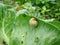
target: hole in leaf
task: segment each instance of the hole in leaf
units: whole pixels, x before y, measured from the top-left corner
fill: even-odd
[[[40,41],[38,37],[36,37],[35,40],[36,44],[37,43]]]
[[[3,40],[2,44],[5,45],[6,45],[6,42]]]
[[[23,41],[21,41],[21,44],[23,44]]]

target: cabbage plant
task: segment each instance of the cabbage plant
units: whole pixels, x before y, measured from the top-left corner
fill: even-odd
[[[32,16],[21,14],[20,15],[16,16],[16,13],[14,9],[7,9],[7,7],[4,4],[0,4],[0,45],[60,45],[60,26],[59,26],[60,23],[58,22],[55,23],[55,22],[46,22],[42,20]],[[32,20],[31,22],[33,22],[33,24],[32,23],[30,23],[30,20],[33,18],[34,18],[34,20]],[[36,21],[34,22],[34,21]],[[37,23],[36,22],[37,22]],[[37,25],[36,24],[37,24]],[[36,25],[36,26],[35,26]]]

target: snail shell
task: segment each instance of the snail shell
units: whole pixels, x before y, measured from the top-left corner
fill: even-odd
[[[37,18],[32,18],[29,20],[29,24],[32,26],[35,26],[35,28],[38,24],[37,20],[35,19]]]

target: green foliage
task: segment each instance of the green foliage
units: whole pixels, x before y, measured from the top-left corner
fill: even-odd
[[[31,16],[29,16],[19,15],[16,19],[16,20],[15,24],[16,22],[15,27],[13,30],[12,36],[11,39],[12,37],[11,44],[9,45],[15,45],[16,42],[16,45],[56,45],[54,44],[59,45],[59,41],[60,43],[59,38],[60,36],[58,36],[60,32],[60,30],[51,24],[46,23],[41,20],[38,20],[37,18],[38,26],[36,27],[34,27],[29,24],[29,20],[31,19]],[[16,37],[16,35],[17,35],[17,36]]]
[[[60,20],[60,9],[59,11],[60,7],[59,3],[60,5],[60,0],[36,0],[34,1],[33,1],[32,5],[34,6],[38,6],[40,8],[40,12],[43,19],[47,19],[55,18],[56,20]],[[36,2],[37,2],[37,3],[36,4]],[[44,18],[44,17],[45,17],[46,18]]]
[[[23,0],[19,2],[25,2],[20,5],[21,7],[23,4],[24,9],[28,10],[28,15],[33,15],[35,18],[37,15],[38,18],[43,19],[49,19],[54,18],[56,21],[60,21],[60,7],[59,3],[60,5],[60,0],[29,0],[23,1]]]
[[[48,23],[41,20],[36,17],[35,17],[36,18],[36,20],[38,22],[36,28],[35,26],[32,26],[29,24],[30,19],[35,16],[32,16],[31,15],[29,16],[29,15],[25,15],[20,12],[19,16],[18,14],[16,15],[15,10],[13,8],[10,9],[6,7],[4,4],[0,4],[1,7],[0,7],[0,34],[1,36],[0,36],[0,42],[1,42],[1,45],[5,44],[4,45],[60,45],[60,28],[59,28],[60,26],[57,26],[58,24],[60,24],[60,23],[55,23],[53,22],[53,23],[52,22],[51,23]],[[44,7],[45,8],[45,7]],[[44,10],[45,10],[45,9]],[[17,16],[18,15],[18,16]]]
[[[25,0],[27,1],[23,0],[16,0],[18,1],[13,0],[13,1],[10,2],[14,2],[14,4],[12,3],[14,5],[9,4],[2,2],[4,3],[0,3],[0,45],[60,45],[60,24],[59,26],[60,22],[54,22],[55,20],[59,20],[60,18],[60,4],[59,6],[60,1],[58,0]],[[33,26],[30,24],[30,20],[31,18],[35,18],[36,19],[32,20],[33,24],[35,20],[35,23],[37,20],[37,26]],[[3,0],[8,2],[9,2],[9,0]],[[7,5],[11,6],[12,7],[7,7]],[[22,9],[19,7],[24,7]]]
[[[21,6],[23,7],[23,9],[25,9],[28,10],[28,15],[33,15],[35,17],[38,16],[38,18],[40,18],[40,19],[51,19],[51,18],[54,18],[56,21],[60,21],[60,5],[59,5],[60,4],[60,0],[13,0],[13,1],[9,1],[9,0],[8,1],[6,0],[6,2],[12,2],[13,5],[14,5],[14,7],[17,7],[16,10],[20,10]],[[7,6],[11,8],[11,6]],[[23,4],[24,6],[22,6]],[[40,15],[38,16],[38,14]],[[34,8],[36,8],[34,9]],[[5,1],[4,2],[5,2]],[[35,13],[36,13],[36,14]],[[34,15],[35,15],[35,16]]]
[[[11,35],[12,30],[13,26],[12,28],[13,25],[15,13],[11,10],[8,10],[6,6],[4,4],[0,4],[1,7],[0,8],[1,9],[0,12],[0,30],[1,34],[0,35],[1,35],[0,39],[3,41],[1,42],[5,41],[8,45],[9,43],[9,39]],[[3,44],[2,43],[2,45],[3,45]]]

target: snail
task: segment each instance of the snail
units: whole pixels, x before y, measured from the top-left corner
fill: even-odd
[[[36,27],[38,24],[37,20],[35,19],[37,18],[32,18],[29,20],[29,24],[32,26]]]

